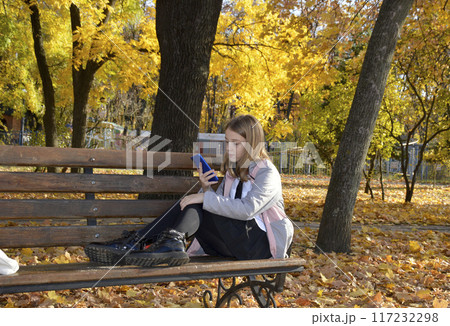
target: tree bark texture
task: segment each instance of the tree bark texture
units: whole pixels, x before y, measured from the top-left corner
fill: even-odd
[[[55,114],[55,91],[53,86],[45,51],[43,43],[43,40],[39,9],[36,4],[30,5],[32,3],[28,0],[27,3],[31,11],[30,15],[34,45],[34,51],[43,88],[43,92],[45,107],[45,111],[43,119],[45,134],[45,142],[47,147],[58,147]]]
[[[368,46],[357,87],[341,141],[330,181],[316,245],[318,250],[326,252],[351,252],[351,224],[354,207],[359,187],[364,163],[370,143],[383,96],[387,78],[398,37],[406,17],[413,3],[413,0],[385,0],[382,4]]]
[[[222,5],[222,0],[180,0],[176,1],[166,0],[157,0],[156,5],[156,31],[160,47],[161,63],[159,82],[159,86],[155,101],[155,108],[151,130],[152,136],[157,135],[172,142],[168,146],[172,151],[183,152],[191,152],[193,144],[197,138],[201,113],[209,72],[209,68],[212,45],[216,34],[217,24]]]

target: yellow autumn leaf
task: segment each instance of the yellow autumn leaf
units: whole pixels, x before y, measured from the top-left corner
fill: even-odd
[[[65,298],[59,295],[54,291],[50,291],[47,293],[47,297],[52,300],[56,302],[57,303],[65,303]]]
[[[420,244],[416,241],[409,241],[409,247],[411,252],[414,253],[420,252],[421,248]]]
[[[369,227],[368,227],[364,225],[361,226],[361,231],[364,233],[368,233],[369,231]],[[364,213],[364,210],[363,211]]]
[[[420,290],[416,292],[416,294],[419,298],[427,300],[431,300],[432,299],[431,295],[431,291],[427,289],[422,289],[424,290]]]
[[[133,297],[137,296],[138,292],[132,289],[128,289],[126,292],[126,295],[129,297]]]
[[[364,289],[360,288],[354,291],[349,294],[350,297],[359,297],[365,295],[366,295],[366,291]]]
[[[393,273],[392,269],[388,268],[385,274],[386,276],[387,277],[392,280],[394,277],[394,271]]]
[[[21,251],[22,255],[27,256],[32,256],[33,254],[33,250],[30,248],[25,248],[21,249]]]
[[[381,270],[388,270],[390,269],[390,265],[383,263],[382,263],[378,265],[378,268]]]
[[[6,303],[5,308],[12,308],[16,307],[15,304],[14,300],[13,300],[10,298],[7,299],[7,305]]]
[[[143,306],[147,306],[150,304],[144,300],[135,300],[135,303]]]
[[[62,255],[61,255],[54,259],[55,263],[60,264],[66,264],[70,262],[67,258],[65,254],[64,254]]]
[[[440,300],[436,298],[433,301],[433,308],[447,308],[448,306],[448,302],[445,300],[444,299]]]
[[[393,283],[388,283],[387,285],[386,283],[386,288],[387,288],[391,290],[395,288],[395,284]]]
[[[321,279],[323,283],[328,284],[333,282],[334,278],[327,279],[322,273],[320,273]]]

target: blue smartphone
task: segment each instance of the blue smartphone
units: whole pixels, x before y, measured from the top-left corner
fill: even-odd
[[[200,167],[200,162],[202,165],[202,173],[205,173],[211,170],[211,168],[200,154],[197,154],[191,157],[191,158],[198,168]],[[217,176],[215,176],[208,180],[210,181],[219,181],[219,180]]]

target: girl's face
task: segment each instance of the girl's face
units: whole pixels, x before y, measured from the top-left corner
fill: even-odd
[[[245,149],[244,144],[247,140],[239,134],[233,131],[229,128],[225,130],[226,150],[226,151],[228,155],[230,162],[236,162],[240,160],[243,156],[245,152]]]

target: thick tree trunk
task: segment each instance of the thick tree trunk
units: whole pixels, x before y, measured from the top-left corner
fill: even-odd
[[[222,0],[209,0],[205,1],[185,0],[172,1],[168,0],[157,0],[156,5],[156,31],[160,48],[161,62],[158,90],[155,100],[155,108],[151,130],[151,135],[161,137],[157,143],[152,143],[147,150],[159,150],[181,152],[192,152],[193,144],[197,139],[202,108],[209,72],[209,68],[212,45],[216,34],[217,24],[222,5]],[[139,199],[174,199],[180,196],[140,194]],[[153,171],[157,173],[167,175],[192,175],[191,171],[163,171]],[[143,174],[148,174],[146,169]],[[163,146],[163,142],[168,143]]]
[[[40,76],[42,81],[45,110],[43,121],[45,133],[45,142],[47,147],[57,147],[58,145],[55,116],[55,93],[46,57],[43,41],[39,10],[36,4],[30,5],[31,1],[27,0],[27,4],[31,10],[30,19],[31,17],[32,32],[34,44],[34,50]]]
[[[171,1],[167,0],[157,0],[156,5],[156,31],[160,47],[161,59],[161,64],[159,80],[159,87],[155,101],[155,110],[151,130],[152,136],[158,135],[164,140],[172,141],[168,146],[172,151],[191,152],[193,144],[197,138],[201,113],[208,77],[211,52],[223,0],[210,0],[206,1],[188,0]]]
[[[382,4],[372,35],[370,39],[350,112],[340,144],[329,186],[317,240],[317,248],[325,252],[351,252],[351,224],[354,207],[361,178],[363,166],[370,143],[378,114],[399,33],[414,0],[385,0]]]

